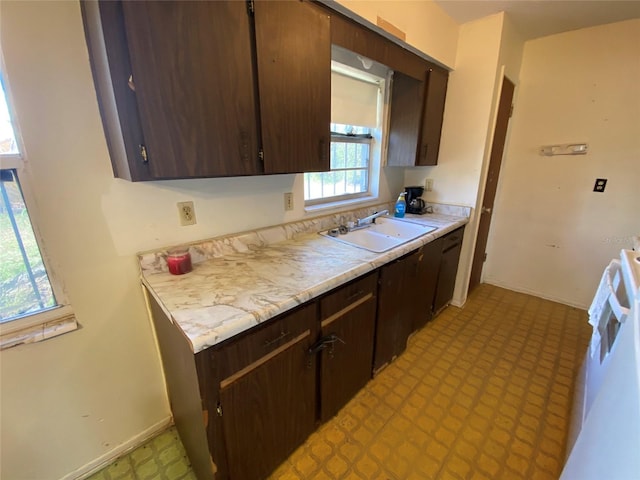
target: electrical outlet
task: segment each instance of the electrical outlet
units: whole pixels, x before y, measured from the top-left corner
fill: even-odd
[[[604,192],[606,187],[607,179],[599,178],[597,178],[594,185],[593,191],[596,192]]]
[[[284,193],[284,207],[285,211],[289,211],[293,210],[294,206],[293,199],[293,193],[291,192],[286,192],[288,193]]]
[[[433,179],[428,178],[426,179],[425,180],[425,188],[424,188],[426,192],[430,192],[433,191]]]
[[[183,226],[193,225],[196,224],[196,219],[194,205],[193,201],[188,201],[186,202],[178,202],[177,205],[179,214],[180,224]]]

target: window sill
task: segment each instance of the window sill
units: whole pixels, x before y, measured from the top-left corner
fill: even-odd
[[[20,345],[34,343],[46,340],[78,329],[79,327],[72,309],[68,306],[63,306],[53,310],[33,315],[20,320],[16,320],[4,325],[0,325],[0,351]]]
[[[374,202],[378,201],[378,196],[369,195],[371,196],[357,197],[359,198],[351,199],[337,201],[318,204],[310,205],[305,205],[304,211],[308,213],[313,213],[322,212],[326,210],[339,209],[345,207],[351,207],[357,205]]]

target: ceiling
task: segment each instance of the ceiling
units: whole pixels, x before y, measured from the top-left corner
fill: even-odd
[[[435,0],[438,5],[458,23],[464,23],[503,11],[507,13],[515,27],[526,40],[577,29],[635,18],[640,18],[640,0]]]

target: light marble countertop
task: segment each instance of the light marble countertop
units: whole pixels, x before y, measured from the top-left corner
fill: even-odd
[[[193,261],[193,271],[185,275],[175,276],[167,272],[163,252],[151,252],[139,255],[143,283],[167,315],[182,331],[191,344],[194,354],[215,345],[377,268],[467,223],[470,210],[455,206],[459,210],[434,209],[457,215],[440,214],[406,215],[407,220],[438,226],[437,230],[383,253],[375,253],[338,242],[320,235],[317,232],[336,225],[335,218],[294,223],[198,243],[189,246]],[[355,212],[362,217],[362,210]],[[343,214],[338,221],[344,221]]]

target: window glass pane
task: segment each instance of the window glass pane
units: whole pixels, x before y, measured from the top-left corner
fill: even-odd
[[[1,323],[57,306],[52,290],[34,234],[15,170],[0,170],[0,246],[0,292],[0,323]]]
[[[346,154],[347,156],[346,147],[347,144],[338,142],[332,142],[330,148],[330,166],[331,170],[337,169],[341,169],[346,167]]]
[[[0,77],[0,154],[17,154],[19,153],[7,104],[5,94],[4,85]]]

